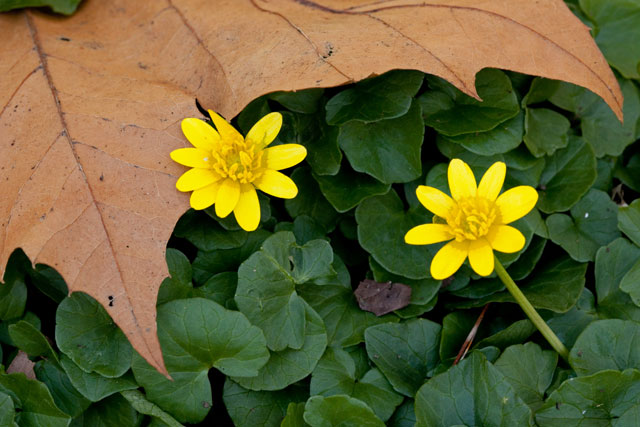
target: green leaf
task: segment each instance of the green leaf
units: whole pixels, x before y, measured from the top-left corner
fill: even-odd
[[[75,417],[84,411],[91,403],[91,402],[82,395],[73,385],[65,372],[59,366],[52,362],[46,360],[37,362],[34,367],[34,371],[38,379],[44,383],[50,392],[57,407],[70,416]]]
[[[580,124],[583,138],[592,146],[597,157],[601,157],[605,155],[618,156],[623,152],[624,148],[636,140],[636,124],[640,116],[640,95],[637,88],[630,80],[618,79],[624,98],[623,112],[624,116],[624,124],[620,123],[612,111],[601,98],[588,90],[566,82],[555,82],[555,89],[549,97],[550,101],[561,108],[571,111],[577,115],[581,120]]]
[[[476,74],[476,90],[482,102],[462,93],[452,85],[441,78],[429,76],[428,80],[429,84],[434,90],[426,92],[418,98],[426,125],[432,127],[439,133],[449,136],[488,131],[493,129],[501,123],[516,116],[520,110],[516,93],[512,87],[511,82],[504,72],[494,69],[484,69]]]
[[[429,371],[434,368],[438,360],[438,347],[440,340],[441,326],[425,319],[412,319],[398,325],[388,323],[369,327],[365,332],[365,340],[367,352],[371,360],[376,365],[389,381],[395,390],[407,396],[412,397],[425,380]]]
[[[215,367],[226,375],[255,376],[269,358],[264,336],[259,328],[250,324],[242,313],[227,310],[212,301],[199,298],[176,300],[158,307],[158,335],[163,351],[164,361],[173,381],[169,380],[149,365],[138,355],[134,355],[133,370],[136,380],[145,390],[148,399],[170,413],[181,422],[198,423],[205,417],[212,404],[211,388],[207,375],[210,368]]]
[[[586,144],[582,138],[571,136],[567,147],[557,151],[551,156],[546,158],[545,167],[540,178],[539,188],[538,192],[540,197],[537,207],[545,213],[549,213],[565,211],[574,206],[589,189],[596,180],[597,172],[596,158],[590,145]]]
[[[450,142],[459,144],[467,150],[475,154],[483,156],[490,156],[505,153],[514,149],[519,146],[523,139],[524,131],[524,113],[520,112],[518,115],[497,125],[494,129],[485,132],[473,133],[468,133],[456,136],[446,136],[442,134],[437,135],[437,139],[443,139]]]
[[[544,309],[559,313],[564,313],[570,310],[576,303],[584,287],[587,264],[578,263],[565,256],[556,256],[552,259],[547,259],[540,262],[533,273],[526,279],[518,285],[531,304],[538,309]],[[515,302],[510,293],[506,291],[493,294],[475,301],[467,301],[460,303],[456,303],[456,307],[461,308],[479,307],[491,302]]]
[[[551,240],[565,249],[574,260],[583,262],[588,261],[593,261],[598,248],[606,245],[621,235],[617,229],[618,217],[618,208],[606,193],[592,188],[580,201],[571,208],[571,217],[564,214],[553,214],[547,218],[546,222]]]
[[[235,304],[234,297],[237,286],[237,272],[223,272],[215,275],[205,282],[205,284],[193,290],[193,296],[209,299],[219,304],[228,308],[227,304],[231,303]]]
[[[640,308],[634,305],[629,295],[620,289],[620,284],[622,279],[637,261],[640,257],[640,249],[623,238],[619,238],[608,245],[599,249],[595,259],[595,284],[598,304],[597,309],[600,316],[607,318],[617,318],[640,321]]]
[[[623,206],[619,208],[618,215],[618,228],[632,241],[638,246],[640,246],[640,199],[637,199],[628,206]]]
[[[422,279],[430,277],[429,266],[436,250],[433,245],[419,246],[409,245],[404,242],[404,235],[413,227],[420,224],[431,222],[431,217],[426,209],[420,206],[405,213],[402,201],[392,189],[386,195],[373,197],[365,200],[356,208],[356,220],[358,224],[358,240],[363,249],[370,253],[375,260],[389,272],[412,279]]]
[[[22,316],[25,309],[27,297],[27,289],[24,281],[25,273],[23,264],[28,264],[29,268],[31,264],[26,255],[20,250],[15,250],[9,257],[3,279],[5,283],[0,283],[0,320],[8,320],[18,318]]]
[[[416,426],[492,425],[515,426],[532,426],[531,411],[518,396],[508,380],[501,371],[488,362],[485,357],[478,352],[472,352],[470,356],[457,365],[431,379],[422,386],[417,393],[415,406],[417,422]]]
[[[370,369],[365,372],[356,372],[356,363],[350,354],[340,348],[329,347],[312,373],[310,387],[310,395],[316,395],[329,396],[342,394],[357,398],[368,405],[382,421],[387,421],[397,407],[403,400],[402,396],[396,393],[378,369],[374,368]]]
[[[14,421],[16,416],[15,409],[12,398],[6,393],[0,392],[0,427],[15,427],[19,426]]]
[[[530,152],[536,157],[540,157],[546,155],[551,155],[558,149],[566,147],[568,143],[568,132],[570,128],[570,122],[566,117],[552,110],[544,108],[527,108],[525,116],[525,133],[523,138],[526,145]]]
[[[580,335],[570,352],[569,361],[572,367],[579,376],[586,376],[608,369],[623,370],[640,366],[640,323],[636,322],[617,319],[607,319],[594,321]]]
[[[614,169],[614,176],[619,179],[627,186],[638,192],[640,189],[640,152],[633,153],[633,151],[627,160],[621,156],[618,160]],[[634,149],[633,145],[630,149]]]
[[[78,392],[87,399],[92,402],[97,402],[111,395],[124,390],[138,389],[138,385],[135,381],[131,372],[129,371],[122,376],[117,378],[108,378],[96,373],[88,373],[84,371],[79,367],[70,359],[63,355],[61,359],[61,364],[69,380]]]
[[[338,213],[322,194],[316,181],[312,176],[309,170],[298,166],[291,175],[291,179],[295,182],[299,190],[298,195],[292,199],[285,200],[285,207],[290,216],[294,218],[301,215],[306,215],[316,220],[327,232],[333,230],[338,220]]]
[[[326,198],[338,212],[343,213],[353,208],[368,197],[384,194],[389,190],[390,184],[385,184],[368,175],[356,172],[345,162],[341,167],[340,171],[334,176],[327,176],[313,175],[319,185],[320,189]]]
[[[453,311],[445,315],[442,321],[442,329],[438,352],[439,356],[442,361],[449,359],[453,359],[457,354],[477,319],[477,314],[475,315],[468,311],[463,311]]]
[[[215,219],[203,212],[190,209],[181,217],[176,225],[174,232],[175,236],[186,239],[199,249],[205,251],[212,251],[218,249],[230,249],[242,246],[247,240],[248,233],[244,230],[230,231],[223,228]],[[169,258],[169,253],[166,257]]]
[[[289,348],[276,352],[270,352],[270,358],[266,365],[259,371],[258,375],[251,378],[232,377],[232,379],[243,387],[253,390],[279,390],[309,375],[313,370],[325,350],[327,343],[327,335],[321,317],[307,304],[305,313],[306,321],[305,340],[301,349],[297,350]]]
[[[398,407],[396,411],[393,415],[389,421],[387,425],[391,427],[414,427],[416,423],[416,420],[414,408],[414,401],[411,399],[405,399],[404,403]]]
[[[306,161],[311,167],[314,173],[320,175],[335,175],[339,170],[343,155],[338,145],[338,138],[339,128],[336,126],[329,126],[321,115],[303,115],[299,114],[295,116],[297,129],[296,136],[296,142],[306,147],[307,153]]]
[[[304,427],[309,425],[304,421],[304,417],[305,403],[303,402],[297,403],[289,403],[285,417],[280,425],[282,427]]]
[[[582,10],[596,23],[595,40],[610,64],[618,70],[626,78],[640,79],[640,47],[637,42],[640,38],[640,10],[636,1],[632,0],[580,0],[579,3]]]
[[[55,332],[56,342],[61,352],[67,355],[86,372],[96,372],[106,377],[118,377],[124,374],[131,366],[132,349],[126,337],[99,303],[87,294],[76,292],[64,300],[58,307],[56,314],[56,327]]]
[[[541,314],[549,326],[562,342],[569,348],[573,346],[579,335],[589,324],[598,318],[595,306],[595,300],[594,296],[589,289],[584,288],[576,304],[572,309],[565,313],[558,314],[549,312]]]
[[[550,350],[543,350],[536,344],[531,341],[523,345],[516,345],[508,347],[493,365],[501,372],[513,387],[517,395],[535,412],[543,403],[544,394],[552,382],[558,359],[558,354]]]
[[[0,323],[0,342],[4,343],[15,348],[15,344],[11,338],[9,334],[9,327],[14,324],[18,323],[20,321],[24,321],[30,324],[40,331],[41,327],[41,321],[33,312],[27,311],[21,318],[6,320]]]
[[[58,356],[49,343],[46,337],[35,327],[31,324],[23,320],[16,322],[8,327],[9,334],[16,347],[17,347],[32,357],[41,356],[49,358],[53,361],[58,362]]]
[[[338,138],[338,142],[354,170],[368,174],[380,181],[387,184],[411,181],[421,176],[421,147],[423,142],[425,130],[419,104],[413,101],[407,113],[399,117],[371,123],[365,123],[358,121],[353,121],[341,126]]]
[[[324,240],[313,240],[302,246],[297,245],[294,234],[284,231],[276,233],[265,241],[262,250],[255,253],[241,265],[238,271],[238,285],[236,291],[235,300],[239,310],[245,314],[251,322],[262,329],[270,349],[276,351],[283,350],[288,347],[299,350],[305,341],[305,302],[296,294],[295,285],[317,280],[336,275],[330,264],[333,262],[333,253],[330,244]]]
[[[196,283],[203,284],[215,274],[227,271],[237,271],[239,265],[260,247],[265,239],[272,234],[268,231],[260,229],[250,233],[244,245],[238,248],[226,250],[218,250],[207,252],[203,251],[199,251],[192,265],[193,273],[193,278]]]
[[[314,113],[318,110],[320,101],[324,93],[324,89],[320,88],[314,88],[293,92],[275,92],[268,95],[269,98],[276,101],[289,110],[293,112],[310,114]]]
[[[536,420],[538,425],[546,427],[595,426],[614,426],[619,427],[635,425],[637,418],[628,418],[627,412],[638,413],[638,402],[640,398],[640,371],[633,369],[629,369],[623,372],[607,370],[588,376],[574,378],[563,382],[561,386],[551,394],[541,409],[536,412]],[[631,423],[624,423],[625,418]]]
[[[343,395],[334,395],[329,397],[317,396],[312,396],[307,402],[305,406],[304,419],[308,424],[314,427],[329,427],[333,426],[356,427],[384,427],[385,425],[374,413],[368,405],[358,399]]]
[[[332,125],[340,125],[355,120],[368,123],[402,116],[409,110],[413,96],[418,92],[424,78],[424,74],[418,71],[394,70],[380,76],[359,82],[351,88],[341,91],[326,103],[326,121]]]
[[[623,277],[620,283],[620,290],[628,294],[636,306],[640,307],[640,258]]]
[[[274,391],[254,391],[246,389],[231,380],[227,377],[225,381],[223,392],[223,399],[226,408],[235,425],[239,427],[279,427],[287,412],[287,408],[290,403],[303,402],[308,398],[308,391],[299,386],[294,385],[282,390]]]
[[[30,380],[22,373],[14,374],[0,374],[0,391],[12,396],[15,405],[19,412],[16,422],[22,427],[64,427],[68,426],[71,418],[56,406],[50,393],[45,384],[35,380]]]
[[[523,319],[521,320],[515,321],[503,329],[486,338],[479,341],[474,347],[480,349],[487,347],[494,347],[499,349],[503,349],[509,346],[523,343],[528,338],[534,333],[536,332],[536,328],[529,319]]]
[[[37,264],[34,270],[29,274],[31,281],[42,293],[46,295],[58,304],[65,298],[68,296],[69,292],[66,283],[60,274],[54,269],[42,264]]]
[[[74,13],[81,0],[5,0],[0,5],[0,12],[4,12],[20,8],[31,7],[40,7],[47,6],[51,8],[54,12],[66,15],[70,15]]]
[[[82,414],[74,419],[70,426],[75,427],[87,426],[96,427],[115,427],[130,426],[134,427],[139,426],[142,420],[142,416],[133,408],[125,398],[118,394],[109,397],[99,402],[93,404]]]
[[[181,427],[183,426],[167,413],[154,404],[148,401],[144,395],[144,394],[137,390],[130,390],[121,392],[121,396],[125,398],[133,408],[140,413],[151,416],[161,421],[169,427]]]

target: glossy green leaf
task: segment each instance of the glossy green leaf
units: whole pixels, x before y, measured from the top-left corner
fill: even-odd
[[[368,174],[380,181],[387,184],[412,181],[422,174],[421,160],[421,147],[423,142],[425,130],[419,104],[414,101],[407,113],[399,117],[371,123],[353,121],[341,126],[338,141],[352,167],[356,171]]]
[[[638,413],[638,402],[640,398],[640,370],[630,369],[623,372],[607,370],[588,376],[574,378],[566,381],[556,390],[549,397],[542,408],[536,412],[536,423],[542,427],[601,426],[612,426],[617,427],[632,426],[637,422],[637,418],[629,419],[629,415],[625,415],[629,410],[634,414]],[[631,422],[625,424],[624,419]]]
[[[487,361],[485,357],[478,352],[472,352],[470,356],[446,372],[433,377],[420,388],[416,396],[416,426],[498,425],[509,426],[532,426],[532,417],[530,408],[523,402],[502,372]]]
[[[126,390],[135,389],[139,387],[130,371],[117,378],[108,378],[96,373],[88,373],[84,371],[79,367],[70,359],[64,355],[61,359],[61,364],[72,386],[87,399],[92,402],[97,402],[115,393]]]
[[[15,427],[19,426],[14,422],[16,414],[15,409],[12,398],[7,394],[3,392],[0,392],[0,427]]]
[[[424,74],[418,71],[394,70],[380,76],[359,82],[351,88],[341,91],[326,103],[326,121],[332,125],[339,125],[354,120],[368,123],[402,116],[409,110],[413,96],[418,92],[424,78]]]
[[[300,113],[310,114],[314,113],[318,110],[320,101],[324,93],[324,89],[320,88],[314,88],[293,92],[275,92],[268,95],[269,98],[275,100],[289,110]]]
[[[293,403],[289,403],[285,417],[280,425],[282,427],[304,427],[309,425],[304,421],[305,402],[295,403],[291,402]]]
[[[133,370],[136,380],[145,390],[148,400],[156,404],[182,422],[197,423],[205,417],[212,405],[211,388],[207,375],[210,368],[215,367],[226,375],[255,376],[268,360],[269,356],[262,331],[249,323],[242,313],[227,310],[212,301],[199,298],[176,300],[158,307],[158,335],[163,351],[164,361],[173,381],[169,380],[149,365],[139,355],[134,356]]]
[[[328,396],[343,394],[356,398],[367,404],[382,421],[387,421],[397,406],[402,402],[403,397],[395,392],[389,383],[377,368],[370,369],[365,372],[357,372],[355,362],[351,355],[342,349],[329,347],[312,373],[310,387],[310,395],[317,395]]]
[[[306,319],[305,340],[302,347],[298,351],[290,348],[276,352],[272,351],[268,362],[259,370],[258,375],[249,378],[230,376],[233,380],[243,387],[253,390],[279,390],[304,378],[312,372],[327,346],[327,334],[321,318],[310,306],[306,305],[305,315]]]
[[[74,419],[69,427],[91,426],[100,427],[116,427],[129,426],[136,427],[140,425],[142,421],[142,417],[129,403],[125,398],[118,394],[109,397],[99,402],[93,404],[82,414]]]
[[[536,332],[536,328],[529,319],[521,319],[514,322],[504,328],[477,342],[474,348],[482,349],[486,347],[494,347],[498,349],[503,349],[507,347],[525,342],[532,334]]]
[[[305,405],[304,419],[311,427],[329,427],[338,425],[345,427],[384,427],[385,425],[374,413],[368,405],[358,399],[344,395],[334,395],[329,397],[317,396],[312,396]]]
[[[591,147],[580,138],[573,136],[569,138],[570,143],[567,147],[556,151],[553,155],[546,158],[545,167],[540,178],[538,208],[545,213],[549,213],[566,211],[576,204],[595,182],[597,174],[597,165],[595,156]]]
[[[154,404],[148,401],[144,395],[144,394],[137,390],[130,390],[121,392],[121,396],[125,398],[129,403],[131,407],[140,413],[151,416],[157,420],[161,421],[169,427],[181,427],[183,426],[167,413]]]
[[[294,218],[301,215],[307,215],[317,221],[327,231],[333,230],[338,220],[338,213],[322,194],[316,181],[307,168],[296,168],[291,175],[292,180],[296,183],[299,191],[298,195],[294,198],[285,201],[285,207],[290,216]]]
[[[620,290],[628,294],[636,306],[640,307],[640,258],[623,277],[620,283]]]
[[[24,313],[27,297],[27,288],[25,284],[25,263],[30,267],[30,262],[22,250],[15,250],[8,259],[3,279],[5,283],[0,283],[0,320],[6,320],[15,319],[21,317]]]
[[[412,397],[425,380],[429,371],[434,368],[438,360],[438,347],[440,340],[441,326],[425,319],[412,319],[399,324],[383,324],[370,327],[365,332],[365,340],[367,352],[371,360],[385,376],[396,391],[407,396]]]
[[[599,247],[606,245],[621,235],[617,229],[618,209],[616,205],[607,194],[599,190],[591,189],[580,201],[571,208],[571,217],[564,214],[553,214],[547,218],[546,222],[551,240],[565,249],[574,260],[584,262],[593,260]]]
[[[579,3],[581,8],[596,25],[595,40],[610,64],[628,78],[640,79],[640,47],[637,42],[640,38],[640,10],[636,0],[580,0]]]
[[[593,321],[581,334],[571,350],[569,360],[571,366],[579,376],[586,376],[608,369],[621,370],[640,367],[640,323],[634,321],[615,319]]]
[[[620,284],[622,279],[637,261],[640,257],[640,249],[623,238],[619,238],[608,245],[599,249],[595,259],[595,284],[597,296],[597,310],[601,317],[640,321],[640,308],[634,305],[629,295],[620,289]]]
[[[23,373],[18,373],[14,374],[0,374],[0,391],[11,396],[14,400],[14,404],[19,410],[19,414],[15,421],[22,427],[65,427],[69,425],[71,417],[63,412],[56,406],[50,393],[45,384],[35,380],[27,379]]]
[[[306,147],[307,151],[307,156],[305,160],[311,167],[314,173],[318,175],[334,175],[338,172],[343,156],[338,144],[338,139],[339,127],[328,125],[325,120],[321,115],[304,115],[298,114],[296,118],[297,133],[296,134],[296,142]]]
[[[557,313],[547,312],[541,314],[548,325],[568,349],[572,347],[580,334],[589,324],[598,318],[598,315],[595,306],[595,300],[594,296],[589,289],[584,288],[575,306],[565,313]]]
[[[124,374],[131,366],[132,349],[126,337],[99,303],[87,294],[76,292],[62,302],[58,307],[56,314],[56,327],[55,331],[56,342],[60,350],[69,357],[86,372],[95,372],[107,377],[118,377]]]
[[[372,196],[384,194],[389,190],[390,184],[385,184],[368,175],[355,172],[346,162],[343,163],[339,172],[333,176],[326,176],[314,175],[319,185],[320,189],[326,198],[338,212],[343,213],[353,208],[365,199]]]
[[[81,1],[82,0],[4,0],[0,5],[0,12],[4,12],[20,8],[31,7],[50,7],[55,12],[60,14],[69,15],[73,14]]]
[[[223,228],[215,219],[203,212],[190,209],[180,219],[176,225],[174,233],[178,237],[185,238],[200,250],[207,251],[212,251],[218,249],[230,249],[240,247],[246,242],[248,233],[243,230],[230,231]],[[167,254],[167,259],[171,256],[168,249]]]
[[[529,150],[534,156],[539,157],[546,155],[551,155],[558,149],[566,147],[568,143],[568,132],[570,128],[570,122],[566,117],[552,110],[544,108],[527,108],[525,115],[525,133],[523,138],[526,145]]]
[[[244,388],[227,377],[224,384],[223,399],[227,410],[235,425],[239,427],[279,427],[287,412],[287,408],[290,403],[303,402],[308,398],[308,391],[297,385],[276,391],[252,391]]]
[[[493,69],[482,69],[476,76],[476,90],[482,102],[475,99],[463,93],[441,78],[428,76],[429,86],[435,90],[426,92],[418,98],[426,125],[432,127],[439,133],[449,136],[488,131],[493,129],[501,123],[517,115],[520,110],[516,94],[512,87],[511,82],[504,72]]]
[[[34,367],[34,371],[38,380],[43,382],[47,387],[52,396],[56,406],[70,416],[75,417],[84,411],[92,402],[87,399],[75,388],[64,370],[54,363],[50,361],[44,360],[36,363]]]
[[[369,198],[360,204],[356,210],[356,220],[358,224],[358,240],[363,249],[370,253],[375,260],[389,272],[413,279],[422,279],[430,277],[429,270],[429,265],[435,253],[434,245],[419,246],[409,245],[404,242],[404,236],[412,227],[422,224],[431,222],[432,217],[426,209],[420,206],[405,213],[402,201],[393,190],[385,195]]]
[[[387,424],[388,426],[393,427],[415,427],[416,421],[414,406],[414,401],[411,399],[405,399],[404,403],[398,407],[396,411],[391,418]]]
[[[632,241],[638,246],[640,246],[640,199],[637,199],[628,206],[623,206],[619,208],[618,215],[618,228]]]
[[[524,131],[524,113],[522,111],[514,117],[499,124],[494,128],[486,132],[468,133],[456,136],[446,136],[442,134],[438,134],[437,138],[446,140],[450,142],[459,144],[467,150],[475,154],[485,156],[491,156],[497,154],[502,154],[512,150],[519,146],[523,139]]]
[[[22,350],[30,356],[42,356],[58,363],[58,358],[57,354],[53,349],[45,336],[33,325],[23,320],[22,320],[8,327],[9,334],[15,346]]]
[[[440,359],[445,362],[448,358],[452,360],[457,355],[469,332],[472,328],[477,318],[477,314],[467,311],[457,310],[459,311],[453,311],[445,315],[442,321],[442,326],[441,337],[438,350]]]
[[[541,349],[538,345],[532,342],[521,345],[516,345],[508,347],[497,360],[494,365],[506,378],[512,386],[519,397],[535,412],[543,403],[545,392],[551,384],[559,357],[554,351]]]

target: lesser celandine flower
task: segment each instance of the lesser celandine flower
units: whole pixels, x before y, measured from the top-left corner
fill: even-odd
[[[290,199],[297,195],[298,190],[293,180],[278,171],[299,164],[306,156],[306,148],[298,144],[284,144],[271,147],[267,147],[276,137],[282,125],[282,115],[278,113],[270,113],[259,120],[244,137],[224,119],[213,111],[208,111],[217,130],[205,122],[195,118],[187,118],[182,121],[182,131],[194,148],[181,148],[171,152],[171,158],[178,163],[193,168],[181,175],[176,184],[176,189],[185,192],[193,191],[189,202],[194,209],[204,209],[215,204],[215,211],[218,216],[223,218],[233,212],[238,223],[244,230],[251,231],[256,229],[260,220],[260,208],[256,189],[277,197]]]
[[[430,268],[432,277],[440,281],[454,274],[468,257],[471,266],[476,273],[486,277],[494,271],[494,250],[507,253],[517,252],[524,247],[525,239],[521,232],[508,224],[526,215],[536,204],[538,197],[536,190],[529,186],[519,186],[506,191],[500,195],[507,168],[503,162],[496,162],[487,170],[478,186],[469,165],[458,159],[452,159],[448,169],[448,179],[451,197],[436,188],[420,185],[415,192],[422,205],[435,215],[433,223],[416,226],[407,232],[405,236],[406,243],[417,245],[431,244],[450,240],[434,257]]]

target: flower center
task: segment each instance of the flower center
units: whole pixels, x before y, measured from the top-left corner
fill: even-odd
[[[250,183],[262,175],[262,163],[263,151],[257,147],[253,142],[238,139],[237,140],[221,142],[216,151],[212,151],[212,161],[211,168],[223,178],[230,178],[241,183]]]
[[[446,219],[447,224],[451,227],[457,241],[471,240],[475,240],[487,234],[491,226],[496,220],[499,213],[497,208],[494,202],[482,197],[470,197],[459,200]]]

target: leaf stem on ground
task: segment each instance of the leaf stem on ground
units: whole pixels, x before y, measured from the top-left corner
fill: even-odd
[[[509,291],[528,317],[553,348],[563,359],[568,360],[569,352],[564,345],[541,317],[507,272],[496,256],[495,261],[495,269],[498,276],[505,285]]]

